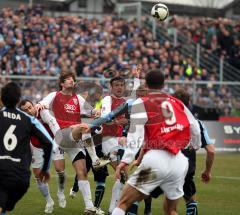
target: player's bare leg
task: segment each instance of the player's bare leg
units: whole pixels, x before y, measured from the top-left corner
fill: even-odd
[[[44,183],[39,179],[39,175],[41,171],[41,169],[37,168],[33,168],[33,173],[35,177],[37,185],[41,193],[44,197],[46,200],[46,204],[44,212],[47,213],[52,213],[53,211],[54,202],[52,198],[51,197],[49,189],[48,183]]]
[[[64,193],[64,189],[66,180],[65,167],[65,160],[63,159],[59,160],[55,160],[53,161],[56,173],[57,173],[58,177],[58,190],[57,194],[59,205],[59,207],[64,208],[66,207],[66,199]]]
[[[134,202],[143,200],[146,196],[135,188],[131,186],[128,184],[127,183],[123,190],[119,201],[117,207],[113,210],[112,215],[125,215],[125,214],[127,210]]]
[[[164,199],[164,214],[167,215],[175,215],[179,214],[177,212],[177,206],[179,199],[175,200],[171,200],[166,197]]]

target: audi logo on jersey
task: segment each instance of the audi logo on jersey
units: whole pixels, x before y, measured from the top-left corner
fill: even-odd
[[[76,106],[75,105],[65,104],[64,107],[67,111],[68,110],[75,111],[76,110]]]

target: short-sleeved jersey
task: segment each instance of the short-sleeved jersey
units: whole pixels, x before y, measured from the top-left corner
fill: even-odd
[[[68,127],[69,127],[76,124],[81,123],[80,112],[80,107],[78,99],[75,93],[71,96],[69,95],[65,95],[60,92],[57,92],[55,97],[52,103],[52,105],[51,109],[53,110],[54,114],[55,117],[61,129]]]
[[[63,93],[59,91],[57,92],[53,92],[46,96],[40,103],[49,106],[50,111],[54,119],[56,120],[58,129],[55,124],[55,130],[61,129],[75,125],[81,123],[81,115],[84,115],[91,116],[92,107],[86,102],[84,98],[79,95],[75,94],[71,95],[67,95],[61,94]],[[45,122],[50,120],[46,119],[45,118]],[[52,131],[53,131],[51,127],[50,127]]]
[[[105,116],[113,110],[114,110],[121,105],[127,101],[123,98],[119,98],[112,96],[107,96],[103,99],[102,104],[102,114],[103,118]],[[109,125],[103,124],[103,128],[102,135],[105,136],[110,136],[121,137],[123,134],[123,128],[125,128],[121,125],[115,125],[117,124]],[[116,116],[116,119],[120,119],[125,118],[125,115],[123,114]]]
[[[150,94],[142,99],[143,101],[147,116],[148,119],[145,125],[145,149],[163,149],[168,151],[176,155],[180,150],[188,145],[190,141],[190,124],[187,116],[184,111],[184,106],[181,101],[166,94]]]
[[[44,158],[43,171],[47,171],[49,168],[53,142],[47,131],[37,119],[28,115],[17,109],[13,108],[3,108],[0,112],[0,172],[0,179],[15,180],[29,180],[30,174],[30,166],[32,157],[31,153],[30,144],[30,137],[33,136],[37,137],[41,143],[44,151]]]
[[[131,110],[129,131],[127,137],[127,144],[122,161],[129,164],[134,160],[135,156],[141,147],[144,147],[145,151],[150,150],[165,150],[174,155],[178,153],[183,148],[189,144],[195,149],[197,149],[201,146],[200,129],[197,121],[188,109],[184,106],[182,102],[169,95],[158,93],[149,93],[148,95],[133,102]]]

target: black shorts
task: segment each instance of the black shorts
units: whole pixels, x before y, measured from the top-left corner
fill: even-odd
[[[108,171],[107,166],[105,166],[96,171],[94,168],[93,170],[92,165],[92,161],[87,151],[86,153],[86,161],[87,171],[89,172],[91,168],[92,168],[92,170],[94,177],[94,181],[99,182],[105,183],[106,179],[106,178],[109,174]],[[102,145],[98,145],[94,148],[96,149],[96,153],[99,158],[103,157],[102,149]]]
[[[24,195],[27,191],[29,187],[29,181],[24,182],[19,181],[15,181],[9,180],[7,178],[3,180],[0,180],[0,207],[1,207],[3,212],[10,211],[12,211],[14,208],[16,204]]]
[[[196,192],[196,188],[194,180],[194,178],[196,167],[196,154],[195,150],[191,149],[193,150],[185,149],[187,150],[183,150],[183,154],[187,157],[189,162],[189,166],[187,174],[185,178],[185,182],[183,187],[184,195],[184,199],[187,201],[189,201],[191,198]]]

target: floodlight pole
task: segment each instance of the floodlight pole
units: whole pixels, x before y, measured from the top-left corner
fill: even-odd
[[[137,18],[138,26],[141,27],[141,26],[142,22],[141,24],[142,14],[142,6],[141,2],[138,2],[137,5]]]
[[[33,4],[33,0],[29,0],[29,7],[32,8]]]

